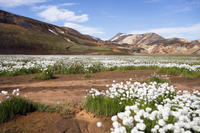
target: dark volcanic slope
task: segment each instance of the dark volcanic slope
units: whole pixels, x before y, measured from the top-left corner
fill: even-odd
[[[73,29],[65,27],[61,27],[46,23],[29,18],[13,14],[0,10],[0,54],[88,54],[92,53],[101,54],[113,54],[114,52],[104,44],[104,42],[97,38],[88,35],[84,35]]]

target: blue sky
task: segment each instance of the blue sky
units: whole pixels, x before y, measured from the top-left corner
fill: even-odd
[[[200,39],[200,0],[0,0],[0,9],[8,11],[17,14],[36,19],[50,23],[60,26],[67,26],[75,29],[85,34],[89,34],[98,37],[102,39],[108,39],[120,32],[125,33],[130,33],[134,34],[150,32],[154,32],[159,34],[166,38],[177,37],[186,38],[184,39],[193,40]]]

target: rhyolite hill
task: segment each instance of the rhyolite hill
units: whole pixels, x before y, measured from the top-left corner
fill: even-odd
[[[180,38],[172,38],[166,39],[163,37],[155,33],[135,34],[130,34],[118,33],[118,34],[111,38],[109,41],[118,45],[118,48],[125,49],[126,49],[132,53],[137,53],[156,54],[200,54],[200,40],[190,41]]]

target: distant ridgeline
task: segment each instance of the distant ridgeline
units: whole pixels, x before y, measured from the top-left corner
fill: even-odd
[[[157,34],[153,33],[139,34],[126,34],[120,33],[111,38],[110,40],[104,41],[98,38],[88,35],[83,34],[73,29],[66,27],[61,27],[36,20],[29,18],[17,15],[0,10],[0,54],[105,54],[109,55],[112,54],[133,54],[137,53],[148,54],[200,54],[200,40],[190,41],[179,38],[166,39]]]
[[[166,39],[159,35],[155,33],[137,34],[128,34],[118,33],[118,34],[111,38],[109,41],[118,45],[118,47],[125,48],[132,52],[142,53],[153,54],[200,54],[200,40],[190,41],[180,38],[174,38]]]

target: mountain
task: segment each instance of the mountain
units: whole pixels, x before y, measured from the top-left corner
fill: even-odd
[[[119,33],[107,41],[114,43],[117,48],[126,49],[128,50],[130,54],[136,53],[155,54],[199,54],[200,48],[200,40],[190,41],[180,38],[172,38],[166,39],[163,37],[155,33],[135,34],[129,34]]]
[[[115,51],[108,45],[103,41],[98,38],[87,35],[82,34],[76,30],[66,27],[61,27],[36,20],[29,18],[17,15],[4,11],[0,10],[0,54],[118,54],[123,53],[119,50]]]
[[[137,53],[148,54],[200,54],[200,40],[190,41],[180,38],[173,38],[167,39],[155,33],[135,34],[129,34],[119,33],[110,39],[111,40],[104,41],[98,38],[88,35],[82,34],[75,30],[68,27],[62,27],[50,24],[29,18],[17,15],[4,11],[0,10],[0,54],[133,54]]]

